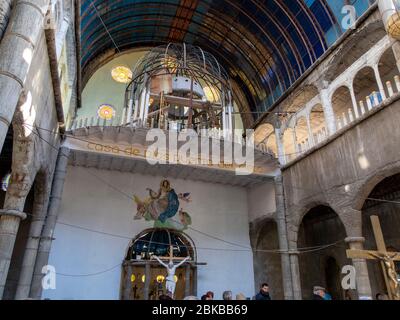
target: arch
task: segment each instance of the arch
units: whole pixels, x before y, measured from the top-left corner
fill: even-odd
[[[326,137],[327,133],[325,116],[322,104],[315,104],[317,105],[313,106],[310,112],[310,119],[311,131],[313,136],[313,140],[315,144],[319,143],[320,142]]]
[[[356,117],[352,108],[352,102],[351,93],[349,87],[345,86],[340,86],[342,87],[337,88],[333,94],[331,99],[332,103],[332,107],[334,112],[338,128],[342,128],[349,123]]]
[[[385,243],[387,248],[393,248],[397,253],[400,246],[400,236],[399,232],[400,228],[400,199],[400,172],[383,179],[372,189],[362,207],[362,234],[365,239],[364,248],[372,250],[376,249],[376,242],[370,219],[373,214],[379,217],[380,222]],[[378,293],[387,293],[385,282],[380,264],[376,261],[368,261],[367,264],[373,297]],[[396,269],[400,272],[400,263],[396,263]]]
[[[159,295],[166,294],[165,280],[167,273],[166,268],[152,261],[151,256],[155,255],[159,257],[169,257],[170,253],[177,260],[190,256],[192,261],[197,262],[197,257],[196,248],[192,239],[183,232],[175,230],[162,228],[151,228],[143,231],[130,241],[126,252],[124,261],[122,265],[120,298],[124,300],[158,300]],[[186,296],[196,294],[197,269],[195,265],[186,263],[175,270],[176,284],[175,299],[182,299]]]
[[[399,70],[397,66],[397,63],[392,47],[390,47],[383,53],[379,61],[378,66],[381,79],[385,89],[386,97],[390,97],[394,93],[398,93],[399,91],[397,88],[395,81],[395,76],[399,76]],[[390,89],[393,90],[389,93]]]
[[[382,96],[379,89],[373,68],[368,65],[357,72],[353,80],[353,88],[355,97],[358,105],[361,105],[361,100],[365,106],[365,110],[367,110],[369,103],[373,106],[377,104],[382,101]],[[375,100],[373,93],[377,93],[378,97],[377,96],[378,101]]]
[[[265,141],[271,134],[275,132],[275,131],[274,127],[270,124],[269,123],[265,123],[257,127],[254,134],[254,141],[255,145],[257,145]]]
[[[257,128],[254,134],[254,140],[255,144],[262,152],[267,153],[272,153],[276,157],[278,153],[277,150],[277,143],[275,133],[275,129],[271,124],[267,123],[265,123],[258,127]]]
[[[310,101],[319,94],[318,88],[314,85],[309,84],[302,87],[297,90],[289,96],[281,106],[282,111],[285,111],[289,113],[295,113],[299,111]]]
[[[254,266],[255,288],[258,288],[262,283],[266,282],[270,285],[271,295],[274,300],[280,300],[284,299],[281,261],[279,254],[272,252],[279,250],[279,242],[278,229],[276,221],[267,217],[264,221],[258,222],[258,228],[257,237],[255,243],[253,261],[254,259]]]
[[[386,178],[400,173],[400,164],[398,163],[387,167],[384,169],[374,173],[374,174],[364,180],[361,184],[360,188],[355,191],[352,201],[354,210],[361,210],[365,203],[366,199],[376,186]]]
[[[331,283],[336,283],[340,279],[337,273],[334,278],[328,280],[326,272],[326,263],[329,258],[335,258],[339,267],[348,263],[345,247],[336,245],[341,241],[345,239],[347,235],[344,225],[339,216],[331,207],[319,205],[309,210],[304,216],[301,222],[297,241],[300,252],[299,259],[302,293],[303,299],[310,299],[312,296],[312,288],[317,285],[327,287]],[[343,292],[330,292],[331,296],[334,294],[336,299],[343,299]],[[313,248],[308,250],[303,248]]]

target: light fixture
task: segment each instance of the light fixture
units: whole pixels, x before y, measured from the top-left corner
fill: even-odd
[[[144,274],[141,279],[144,284],[145,282],[145,278],[146,278]]]
[[[121,83],[129,83],[132,79],[132,70],[125,66],[117,66],[113,68],[111,72],[112,77],[116,82]]]
[[[98,117],[104,120],[110,120],[113,118],[114,118],[116,112],[113,106],[106,104],[102,104],[98,109]]]
[[[132,283],[135,282],[136,278],[134,274],[132,274],[131,277],[131,281]]]
[[[165,278],[163,275],[158,275],[157,278],[156,277],[158,283],[160,283],[164,282]]]

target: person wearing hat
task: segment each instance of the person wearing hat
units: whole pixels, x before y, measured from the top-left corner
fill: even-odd
[[[320,286],[315,286],[313,289],[313,300],[324,300],[324,297],[326,292],[325,288],[324,288]]]

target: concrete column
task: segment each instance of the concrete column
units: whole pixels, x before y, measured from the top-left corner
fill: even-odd
[[[35,299],[41,299],[42,289],[41,282],[43,277],[42,270],[43,266],[47,265],[53,238],[54,229],[57,221],[64,185],[70,150],[65,147],[60,147],[53,180],[51,194],[48,207],[47,216],[40,239],[34,271],[31,288],[30,296]]]
[[[380,75],[378,63],[377,65],[376,63],[373,67],[376,79],[379,89],[383,101],[386,100],[386,95],[383,83]],[[379,104],[378,100],[377,99],[377,104]]]
[[[285,213],[284,194],[284,190],[282,180],[282,176],[280,175],[275,178],[275,188],[276,210],[276,216],[278,232],[279,240],[279,247],[282,252],[281,255],[281,262],[282,272],[283,288],[285,300],[293,300],[294,296],[293,295],[292,276],[291,272],[290,257],[288,251],[288,242],[286,224]]]
[[[392,0],[378,0],[378,7],[381,14],[382,20],[382,21],[389,36],[390,36],[399,40],[399,36],[397,31],[399,27],[398,9],[396,7],[396,1]]]
[[[301,282],[300,278],[299,261],[299,252],[296,250],[292,249],[289,251],[290,261],[291,275],[292,279],[293,293],[293,299],[296,300],[302,300]]]
[[[6,29],[9,19],[11,11],[12,3],[15,0],[2,0],[0,3],[0,40],[1,40]]]
[[[357,101],[355,96],[354,89],[353,85],[351,85],[349,89],[350,89],[350,93],[352,101],[352,103],[354,114],[356,119],[359,118],[359,114]]]
[[[310,148],[314,146],[315,145],[314,136],[312,130],[310,119],[310,118],[308,115],[306,118],[308,130],[309,142],[309,146]]]
[[[4,209],[0,210],[0,300],[3,296],[4,290],[8,273],[17,233],[19,228],[20,221],[26,218],[26,215],[23,211],[26,198],[32,185],[32,181],[31,177],[23,173],[19,174],[20,173],[15,174],[16,170],[13,168],[13,174],[11,178],[11,183],[7,192],[4,207]]]
[[[300,149],[299,149],[297,141],[296,126],[294,126],[293,131],[292,139],[293,137],[294,150],[295,154],[293,158],[291,159],[293,159],[300,155]]]
[[[149,300],[150,281],[151,273],[151,267],[149,263],[146,263],[145,268],[145,276],[144,293],[144,300]]]
[[[15,299],[19,300],[28,298],[29,296],[31,285],[37,254],[40,241],[40,238],[44,223],[46,218],[50,193],[50,174],[49,177],[45,177],[42,181],[35,185],[35,189],[33,209],[32,215],[33,215],[23,259],[19,280],[16,293]]]
[[[399,41],[395,41],[392,46],[392,50],[394,54],[396,61],[398,71],[400,74],[400,43]]]
[[[191,295],[190,288],[191,281],[190,276],[191,272],[191,266],[189,263],[185,265],[185,297],[189,296]]]
[[[353,265],[356,270],[356,282],[359,298],[368,299],[372,299],[372,292],[368,272],[367,264],[365,259],[352,259]],[[363,243],[365,242],[365,238],[361,237],[349,237],[344,240],[348,243],[350,249],[363,250]]]
[[[284,147],[282,142],[282,138],[281,129],[279,128],[275,128],[275,133],[277,148],[278,156],[277,154],[280,164],[282,164],[282,165],[286,163],[285,156],[285,152]]]
[[[0,110],[0,152],[2,149],[4,142],[10,123],[15,111],[20,94],[22,90],[25,79],[29,69],[36,45],[42,30],[44,18],[49,4],[49,0],[16,0],[15,8],[0,45],[0,100],[2,103]]]
[[[326,122],[329,135],[333,135],[336,131],[336,120],[331,101],[330,100],[327,89],[324,89],[320,90],[320,96],[324,112]]]
[[[123,294],[122,300],[131,300],[132,283],[131,280],[132,270],[132,266],[128,261],[127,264],[125,267],[125,273],[126,271],[125,278],[125,286]]]

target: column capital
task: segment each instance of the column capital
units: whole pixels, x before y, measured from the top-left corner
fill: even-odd
[[[345,237],[345,242],[348,243],[363,243],[365,242],[365,238],[363,237],[347,237],[346,239]]]
[[[21,220],[25,220],[27,218],[27,214],[23,212],[21,212],[17,210],[4,209],[0,209],[0,216],[12,216],[20,218]]]

